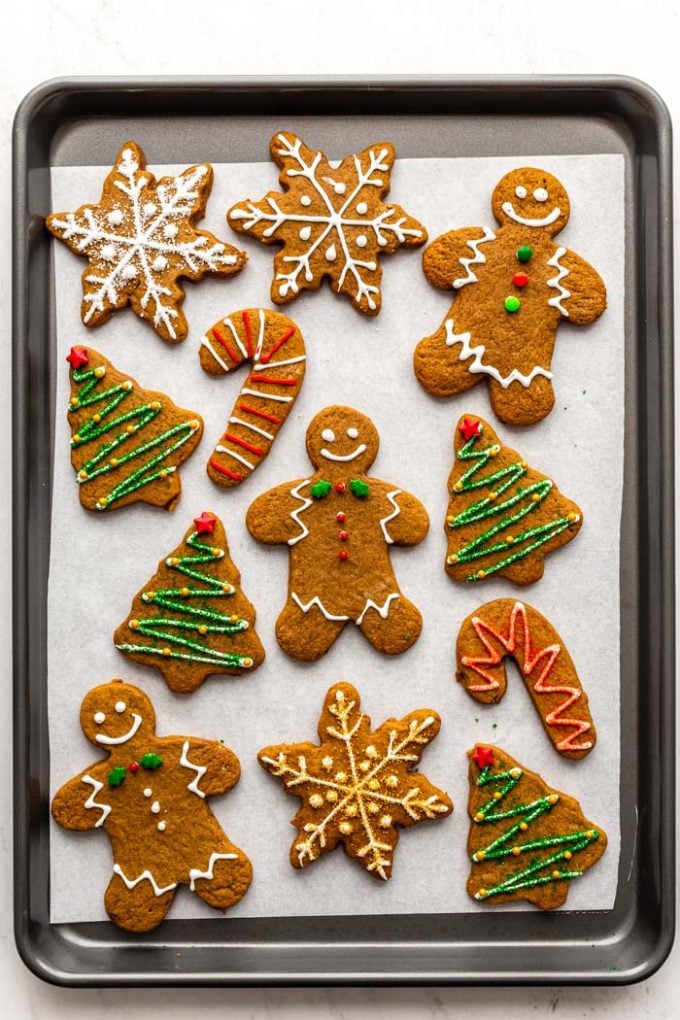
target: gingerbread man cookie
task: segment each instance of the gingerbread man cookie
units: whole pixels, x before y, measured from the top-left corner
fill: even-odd
[[[276,625],[277,640],[286,653],[300,660],[314,661],[328,651],[348,621],[354,621],[375,648],[391,655],[407,650],[419,636],[423,620],[419,611],[400,591],[389,557],[390,545],[416,545],[424,539],[430,523],[424,506],[413,496],[394,485],[366,476],[378,452],[379,438],[374,424],[364,415],[349,407],[333,406],[320,411],[309,425],[306,437],[307,452],[316,470],[308,477],[280,485],[259,497],[248,510],[247,527],[255,539],[268,544],[288,544],[290,552],[289,596]]]
[[[112,921],[123,929],[142,933],[156,927],[165,918],[180,885],[186,885],[210,906],[223,911],[243,898],[252,880],[252,867],[244,852],[230,842],[207,804],[205,798],[227,792],[239,781],[240,764],[233,752],[219,742],[182,736],[158,737],[155,733],[155,715],[151,702],[141,690],[118,679],[90,690],[83,701],[79,719],[86,738],[109,755],[85,768],[56,792],[52,804],[53,818],[64,828],[82,831],[103,828],[110,840],[114,859],[113,875],[105,894],[105,907]]]
[[[475,227],[456,229],[437,238],[423,253],[424,272],[431,284],[457,293],[440,329],[419,343],[414,354],[414,372],[424,388],[437,397],[458,394],[487,379],[492,407],[501,421],[511,425],[531,425],[545,417],[554,405],[551,365],[557,327],[562,320],[580,326],[594,322],[606,308],[605,285],[596,270],[580,256],[552,240],[569,220],[570,206],[565,187],[549,173],[535,168],[519,168],[505,175],[493,191],[492,208],[500,228]]]

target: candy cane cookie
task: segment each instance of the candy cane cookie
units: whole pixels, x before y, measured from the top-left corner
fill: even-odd
[[[515,661],[547,734],[556,750],[566,757],[575,759],[585,757],[595,747],[596,735],[586,696],[570,655],[552,624],[533,607],[512,599],[496,599],[481,606],[462,623],[457,640],[457,679],[476,701],[493,705],[503,699],[507,683],[505,657],[511,657]]]
[[[226,375],[247,361],[251,370],[232,408],[225,431],[208,462],[207,472],[215,483],[227,488],[237,486],[256,469],[269,452],[278,432],[293,408],[305,375],[306,353],[304,338],[294,322],[279,312],[261,308],[251,308],[232,313],[209,328],[200,343],[199,356],[202,367],[209,375]]]

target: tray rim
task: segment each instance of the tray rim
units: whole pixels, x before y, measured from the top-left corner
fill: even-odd
[[[29,796],[27,762],[30,702],[25,653],[28,584],[26,556],[28,536],[25,524],[27,482],[25,400],[28,368],[22,355],[27,328],[28,248],[23,212],[27,209],[27,145],[32,125],[46,103],[84,91],[103,93],[184,91],[196,96],[209,90],[270,93],[279,88],[309,95],[315,90],[361,94],[415,90],[421,97],[429,93],[472,93],[481,90],[493,98],[509,90],[521,94],[529,110],[537,94],[550,90],[554,97],[571,97],[578,106],[579,93],[593,90],[617,101],[626,96],[648,115],[656,131],[654,152],[659,174],[656,210],[659,216],[657,301],[659,377],[659,421],[662,426],[658,501],[659,547],[656,558],[660,572],[654,594],[659,594],[663,632],[674,636],[673,392],[671,122],[667,108],[658,93],[639,79],[616,75],[490,75],[324,76],[184,76],[62,76],[40,83],[27,94],[18,107],[13,125],[13,432],[14,448],[13,523],[16,549],[13,566],[14,707],[15,939],[19,954],[30,970],[42,979],[58,985],[221,984],[241,985],[328,984],[523,984],[627,984],[647,978],[659,968],[669,954],[674,939],[675,831],[674,726],[674,642],[669,640],[659,650],[661,687],[654,717],[660,775],[659,801],[667,823],[660,833],[655,879],[660,898],[655,940],[645,959],[611,974],[555,973],[543,975],[518,971],[485,977],[452,971],[370,973],[363,971],[337,973],[260,971],[192,976],[187,973],[155,975],[150,982],[140,973],[117,974],[104,981],[100,975],[72,974],[51,966],[41,955],[40,937],[28,915],[28,814]],[[624,122],[627,116],[621,107],[614,111]],[[634,918],[624,938],[634,929]]]

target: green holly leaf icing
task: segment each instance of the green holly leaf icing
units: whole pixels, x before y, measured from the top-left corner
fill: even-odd
[[[163,764],[163,760],[156,753],[145,753],[140,759],[140,763],[144,769],[154,770]]]
[[[114,768],[109,772],[107,777],[109,786],[112,787],[117,787],[121,785],[126,776],[126,768],[118,766]]]
[[[353,494],[354,495],[359,498],[366,498],[369,494],[369,487],[367,483],[360,479],[355,479],[350,481],[350,489]]]
[[[314,499],[321,499],[328,495],[332,487],[330,482],[322,480],[314,484],[311,489],[311,494]]]

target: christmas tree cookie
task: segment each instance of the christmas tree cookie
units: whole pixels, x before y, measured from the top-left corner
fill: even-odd
[[[582,326],[596,321],[606,307],[605,287],[598,273],[585,259],[552,240],[569,220],[570,204],[566,189],[553,175],[536,168],[520,168],[505,175],[493,191],[492,207],[500,228],[468,227],[451,231],[436,239],[423,253],[423,269],[429,281],[437,287],[455,291],[455,298],[440,329],[419,343],[414,354],[415,374],[423,387],[436,396],[458,395],[486,379],[492,406],[499,419],[509,425],[530,425],[544,418],[554,405],[551,363],[558,325],[563,321]]]
[[[170,688],[175,692],[190,693],[197,689],[208,676],[215,674],[241,675],[259,666],[264,659],[264,650],[254,628],[256,611],[240,588],[240,573],[230,557],[224,527],[215,514],[203,512],[187,531],[179,546],[159,562],[157,572],[134,597],[130,613],[114,634],[115,646],[133,661],[158,668]]]
[[[180,497],[181,485],[178,469],[198,445],[203,429],[203,421],[197,413],[178,407],[165,394],[141,388],[135,380],[116,369],[108,360],[92,348],[73,346],[69,354],[71,393],[68,410],[71,433],[71,459],[82,506],[89,510],[107,511],[140,501],[172,511]]]
[[[566,757],[576,759],[584,757],[595,747],[596,735],[588,704],[588,699],[567,648],[552,624],[532,606],[512,599],[496,599],[481,606],[465,619],[459,631],[457,642],[457,679],[476,701],[486,704],[496,704],[504,697],[507,683],[505,658],[513,658],[523,679],[548,736],[556,750]]]
[[[478,581],[490,576],[503,576],[520,586],[540,580],[544,571],[544,556],[574,539],[581,526],[583,516],[578,506],[563,496],[553,481],[529,466],[518,453],[502,444],[490,425],[477,416],[465,416],[459,421],[454,438],[455,461],[448,482],[450,498],[445,524],[448,546],[446,570],[453,579],[463,581]]]
[[[214,174],[209,164],[193,165],[177,177],[165,177],[159,180],[147,169],[143,152],[135,142],[127,142],[122,147],[112,170],[106,178],[98,205],[82,205],[76,212],[55,213],[47,217],[46,226],[53,235],[65,242],[72,251],[89,259],[82,276],[83,296],[81,313],[84,325],[92,327],[102,324],[116,311],[129,303],[138,316],[151,324],[162,339],[176,344],[187,336],[188,326],[181,307],[185,294],[178,280],[185,278],[196,281],[208,274],[229,276],[240,271],[246,263],[246,254],[194,225],[203,217]]]
[[[571,797],[550,788],[539,775],[526,769],[498,747],[478,745],[469,753],[469,795],[468,812],[471,819],[468,840],[468,854],[472,864],[466,888],[476,901],[494,905],[525,899],[544,909],[553,909],[565,904],[571,881],[579,878],[598,861],[606,849],[607,839],[604,832],[583,816],[579,803]]]
[[[297,868],[304,868],[341,843],[346,853],[375,878],[385,880],[391,878],[394,850],[400,837],[397,826],[408,827],[422,820],[443,818],[452,812],[453,805],[447,794],[435,786],[420,772],[414,771],[426,746],[439,734],[440,717],[431,709],[417,709],[400,720],[390,719],[372,731],[370,717],[361,711],[359,692],[349,683],[339,683],[328,690],[318,727],[319,744],[308,743],[275,745],[262,750],[258,756],[261,765],[282,782],[286,792],[301,799],[302,803],[292,823],[298,830],[290,852],[290,863]]]
[[[228,223],[239,233],[251,235],[265,244],[283,246],[274,259],[274,277],[271,288],[271,300],[277,304],[288,303],[304,290],[318,290],[326,277],[333,291],[348,297],[356,309],[368,315],[377,315],[381,305],[381,275],[380,256],[393,253],[400,247],[420,246],[427,238],[426,229],[399,206],[385,203],[384,199],[390,189],[390,177],[395,158],[395,148],[388,142],[379,142],[334,164],[320,151],[312,151],[292,132],[278,132],[270,142],[271,156],[281,169],[279,179],[282,191],[270,191],[259,201],[245,200],[232,207],[227,214]]]
[[[242,900],[252,880],[252,867],[246,855],[228,839],[207,803],[207,798],[228,792],[239,780],[240,764],[233,752],[219,741],[180,736],[158,737],[155,732],[155,713],[149,698],[136,687],[118,680],[91,689],[81,705],[80,724],[87,739],[109,755],[87,766],[58,790],[52,802],[52,816],[62,828],[81,831],[102,828],[110,840],[113,856],[113,874],[105,894],[105,907],[112,921],[123,929],[143,933],[156,927],[165,918],[180,885],[185,885],[211,907],[223,911]]]
[[[423,621],[418,608],[405,597],[398,586],[389,555],[391,545],[416,545],[425,538],[429,525],[426,509],[414,496],[394,485],[366,475],[377,454],[380,441],[375,426],[367,417],[349,407],[333,406],[320,411],[307,428],[306,447],[315,470],[305,478],[287,482],[261,495],[248,509],[246,524],[253,537],[266,544],[287,544],[290,555],[288,600],[275,625],[277,638],[284,652],[300,660],[314,661],[327,652],[348,622],[353,621],[375,648],[390,655],[405,651],[418,639]]]

